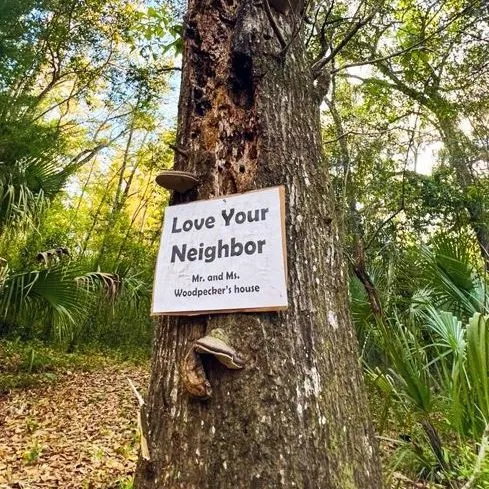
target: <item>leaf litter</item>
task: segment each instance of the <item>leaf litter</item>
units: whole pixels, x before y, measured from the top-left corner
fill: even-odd
[[[59,377],[58,383],[22,390],[13,390],[9,394],[0,396],[0,489],[71,488],[83,489],[114,488],[124,487],[123,482],[128,481],[134,472],[139,450],[139,438],[137,426],[138,405],[126,378],[131,379],[139,390],[145,390],[149,377],[148,367],[129,365],[105,365],[95,370],[68,372]]]

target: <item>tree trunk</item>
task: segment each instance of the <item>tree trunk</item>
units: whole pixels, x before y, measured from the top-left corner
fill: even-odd
[[[381,489],[382,485],[378,460],[368,416],[355,335],[349,316],[346,280],[332,190],[322,164],[319,108],[321,97],[317,96],[300,36],[295,37],[285,57],[280,55],[281,50],[262,5],[254,5],[250,0],[213,2],[190,0],[185,22],[185,45],[177,143],[184,152],[176,153],[175,169],[198,173],[202,183],[193,195],[175,196],[172,203],[200,199],[282,184],[286,186],[289,309],[279,313],[229,314],[162,318],[156,328],[151,381],[146,409],[148,417],[147,435],[151,460],[140,459],[135,482],[136,489],[261,488]],[[214,394],[208,402],[189,398],[181,384],[180,366],[193,341],[214,328],[223,328],[247,364],[243,371],[228,370],[211,358],[203,360]],[[273,12],[287,40],[293,36],[293,15],[286,17]]]

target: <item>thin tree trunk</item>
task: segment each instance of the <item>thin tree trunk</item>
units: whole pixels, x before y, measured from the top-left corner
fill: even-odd
[[[124,235],[124,237],[119,247],[119,251],[115,260],[115,264],[118,264],[122,256],[125,246],[138,216],[141,210],[144,209],[143,220],[146,212],[147,206],[152,196],[147,197],[147,192],[152,184],[149,180],[140,198],[140,203],[137,208],[134,212],[132,216],[131,221]]]
[[[97,157],[93,158],[89,173],[82,187],[81,192],[78,198],[78,202],[75,211],[74,215],[70,223],[70,230],[77,221],[79,211],[82,203],[85,196],[86,191],[91,180],[92,176],[97,161]]]
[[[103,240],[97,258],[97,265],[99,265],[105,255],[108,241],[110,234],[113,233],[113,229],[117,221],[117,219],[123,207],[124,203],[121,196],[125,194],[122,189],[124,181],[125,172],[129,161],[129,153],[134,135],[135,127],[134,114],[130,127],[122,161],[121,166],[117,173],[119,177],[113,202],[111,211],[108,218]]]
[[[189,198],[199,199],[283,184],[287,194],[287,231],[289,310],[280,313],[230,314],[162,318],[156,328],[152,375],[147,403],[148,423],[147,436],[151,460],[140,459],[135,480],[136,489],[177,488],[193,489],[262,488],[380,489],[382,485],[375,444],[369,423],[355,336],[348,312],[346,279],[331,186],[321,163],[319,101],[299,35],[289,48],[285,61],[262,5],[254,5],[250,0],[209,3],[191,0],[185,20],[185,44],[177,142],[190,156],[176,155],[175,168],[199,173],[202,184]],[[248,360],[244,371],[229,371],[210,358],[204,362],[213,390],[213,398],[204,402],[190,399],[181,385],[180,365],[192,342],[217,326],[225,330],[234,346]],[[287,39],[294,32],[292,18],[274,14]],[[173,204],[183,200],[174,196]]]
[[[447,117],[442,114],[437,114],[441,136],[444,144],[448,151],[450,164],[453,169],[464,196],[463,201],[464,205],[469,217],[470,224],[476,236],[485,265],[487,271],[489,271],[489,213],[487,209],[484,209],[484,200],[478,192],[474,193],[477,183],[477,179],[473,174],[471,170],[470,157],[468,153],[471,143],[468,139],[458,127],[458,121]]]
[[[103,207],[107,200],[110,191],[111,185],[118,173],[116,173],[106,182],[107,192],[103,194],[98,205],[96,210],[93,216],[92,223],[84,239],[83,244],[81,248],[81,254],[84,255],[90,240],[93,232],[102,213]]]
[[[352,269],[356,276],[360,281],[363,287],[373,314],[379,319],[383,319],[383,313],[380,298],[377,289],[370,276],[367,269],[364,236],[361,219],[356,207],[356,199],[354,187],[352,182],[351,159],[347,138],[342,119],[336,107],[335,100],[335,79],[333,76],[332,81],[332,88],[331,100],[327,102],[328,106],[330,110],[338,137],[340,152],[340,156],[344,174],[343,183],[343,206],[346,214],[344,220],[347,224],[348,231],[352,241],[351,246],[351,263]]]

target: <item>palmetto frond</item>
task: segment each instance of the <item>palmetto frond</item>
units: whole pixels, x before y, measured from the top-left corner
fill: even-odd
[[[32,322],[32,325],[43,322],[45,327],[49,327],[58,338],[64,337],[72,330],[74,326],[87,312],[90,304],[90,295],[85,289],[78,287],[76,279],[82,272],[79,268],[71,265],[31,271],[11,275],[5,280],[3,285],[0,289],[0,310],[2,314],[2,319],[11,322]]]
[[[469,234],[456,236],[440,235],[433,239],[432,243],[419,249],[414,261],[419,271],[418,289],[411,292],[411,300],[407,310],[398,304],[385,308],[383,318],[373,318],[371,314],[366,314],[365,294],[356,286],[351,287],[351,297],[354,307],[354,318],[361,334],[375,345],[363,347],[377,350],[379,354],[375,356],[362,355],[367,364],[367,372],[386,397],[395,399],[417,414],[428,436],[434,429],[431,421],[443,412],[445,421],[461,438],[480,439],[489,419],[489,319],[486,315],[488,301],[487,280],[476,241]],[[442,457],[436,436],[429,440],[440,464]]]
[[[109,273],[87,271],[76,264],[61,264],[41,270],[36,270],[14,274],[6,277],[0,287],[0,320],[14,323],[31,324],[34,328],[38,323],[45,331],[49,330],[51,334],[61,340],[72,336],[75,330],[84,323],[101,294],[114,300],[117,296],[121,286],[119,276]]]
[[[476,249],[477,243],[467,235],[456,236],[444,235],[438,235],[430,247],[426,246],[421,247],[419,253],[419,266],[422,272],[422,279],[431,297],[431,302],[435,307],[451,311],[463,318],[467,319],[477,312],[481,312],[485,309],[488,297],[486,279],[483,274],[478,273]]]
[[[49,152],[38,157],[25,158],[8,164],[0,162],[0,235],[7,225],[18,224],[25,224],[33,221],[42,211],[47,202],[55,196],[63,187],[68,179],[79,166],[71,161],[63,161]]]

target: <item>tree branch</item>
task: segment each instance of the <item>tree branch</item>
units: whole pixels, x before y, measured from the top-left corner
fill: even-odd
[[[368,250],[371,245],[382,229],[386,225],[390,222],[405,209],[405,183],[407,170],[407,166],[409,158],[409,153],[411,150],[414,143],[414,138],[418,123],[418,115],[417,115],[414,123],[409,142],[406,154],[402,176],[402,181],[401,200],[399,204],[399,208],[392,214],[381,223],[369,240],[365,247],[365,250]]]
[[[287,42],[286,42],[282,32],[279,27],[273,14],[270,7],[269,0],[263,0],[263,3],[266,14],[270,24],[281,46],[283,51],[287,46]]]
[[[325,56],[314,63],[311,68],[314,78],[317,78],[320,74],[323,67],[341,51],[351,40],[357,33],[363,27],[370,22],[379,10],[382,3],[381,1],[378,7],[374,9],[367,17],[355,23],[336,47],[332,49],[330,53]],[[359,9],[361,5],[357,8]]]

